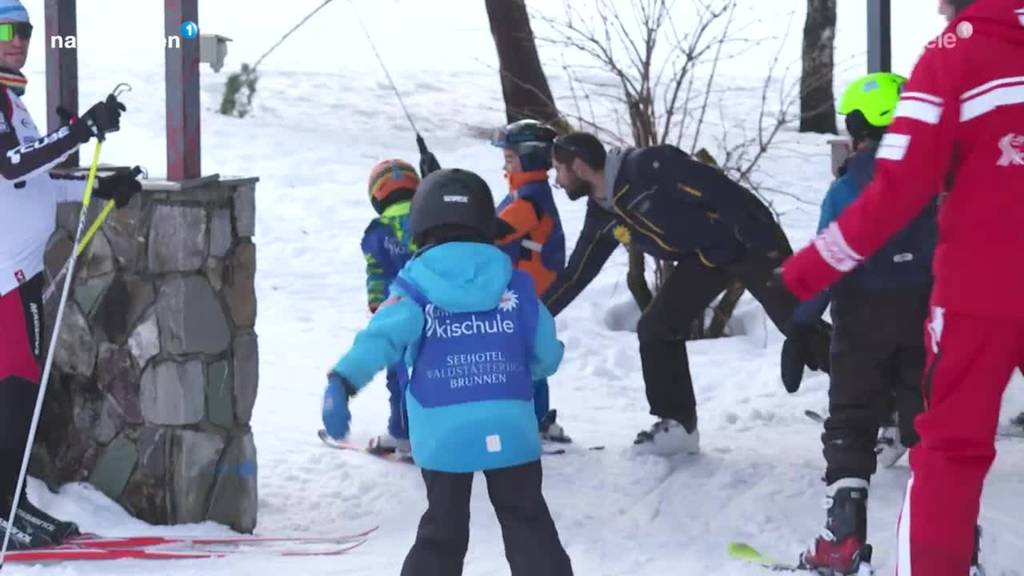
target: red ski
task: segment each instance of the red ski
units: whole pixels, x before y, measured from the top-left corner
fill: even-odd
[[[410,456],[395,452],[379,452],[372,450],[369,444],[363,445],[358,444],[348,439],[344,439],[340,440],[332,438],[324,429],[318,430],[318,437],[327,446],[335,449],[359,452],[373,456],[388,461],[409,464],[414,464],[414,460]]]
[[[367,540],[363,539],[354,542],[327,549],[303,550],[299,548],[238,548],[233,550],[171,549],[167,550],[142,546],[123,548],[100,548],[76,545],[66,545],[58,547],[44,548],[8,552],[4,562],[36,564],[56,563],[71,561],[107,561],[128,559],[149,560],[212,559],[241,554],[262,554],[285,557],[302,556],[331,556],[342,555],[364,544]]]
[[[280,537],[274,536],[236,536],[220,537],[198,536],[139,536],[105,537],[94,534],[86,534],[66,539],[64,546],[96,548],[133,548],[169,545],[183,545],[195,547],[223,545],[252,546],[275,544],[341,544],[364,539],[377,530],[377,526],[361,532],[342,535],[317,537],[311,536]]]

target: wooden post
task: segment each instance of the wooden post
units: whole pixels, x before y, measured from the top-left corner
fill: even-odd
[[[198,0],[165,0],[165,34],[168,39],[176,37],[181,39],[176,47],[169,42],[165,46],[166,133],[167,141],[167,180],[180,181],[201,177],[200,130],[199,38],[186,39],[181,34],[182,22],[189,21],[198,24]]]
[[[868,72],[891,72],[891,0],[868,0],[867,4],[868,26]]]
[[[77,47],[63,47],[64,40],[77,35],[76,16],[76,0],[45,0],[45,33],[41,38],[37,35],[35,41],[45,43],[46,62],[47,122],[47,132],[51,132],[59,128],[64,122],[55,111],[59,105],[73,114],[78,115],[78,74]],[[79,154],[75,151],[60,165],[64,167],[77,167],[79,163]]]

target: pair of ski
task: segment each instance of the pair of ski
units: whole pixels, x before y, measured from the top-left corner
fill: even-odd
[[[371,444],[359,444],[348,439],[339,440],[331,437],[325,430],[318,430],[318,438],[327,446],[335,449],[361,452],[389,461],[410,464],[415,464],[410,455],[393,451],[376,450]],[[546,447],[542,450],[544,455],[556,455],[567,454],[575,451],[568,448],[552,448]],[[604,446],[594,446],[586,449],[590,451],[604,450]]]
[[[377,527],[358,533],[326,537],[280,537],[246,536],[220,537],[154,536],[103,537],[92,534],[77,536],[67,539],[62,545],[20,550],[10,550],[5,557],[5,562],[28,564],[43,564],[73,561],[104,561],[128,559],[146,560],[201,559],[219,558],[243,554],[255,554],[286,557],[293,556],[335,556],[345,554],[364,544]]]
[[[775,572],[800,572],[818,574],[816,569],[804,566],[799,563],[786,563],[770,558],[748,544],[736,542],[728,545],[728,555],[734,559],[761,566]],[[860,564],[859,574],[870,575],[875,573],[869,564],[865,562]]]

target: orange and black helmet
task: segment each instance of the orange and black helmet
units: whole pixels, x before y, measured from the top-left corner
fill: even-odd
[[[409,163],[399,159],[389,159],[380,162],[374,166],[370,174],[368,185],[368,194],[372,205],[378,213],[382,213],[391,205],[397,202],[411,199],[420,183],[420,179],[414,167]]]

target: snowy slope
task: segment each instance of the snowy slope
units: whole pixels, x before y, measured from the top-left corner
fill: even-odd
[[[426,501],[416,469],[325,449],[316,438],[324,374],[367,320],[359,236],[373,212],[365,198],[365,177],[373,162],[392,155],[415,159],[414,140],[345,2],[335,2],[266,62],[253,116],[242,121],[214,114],[226,74],[256,57],[318,1],[289,2],[218,0],[201,3],[200,28],[232,37],[226,69],[218,76],[203,67],[203,166],[206,173],[259,176],[257,222],[260,365],[261,383],[253,426],[259,453],[260,534],[329,534],[382,526],[364,547],[346,557],[323,559],[246,559],[6,568],[7,574],[253,574],[397,574]],[[809,375],[798,395],[786,395],[777,376],[781,337],[749,296],[740,303],[731,338],[688,346],[698,397],[704,454],[695,458],[633,457],[628,448],[636,432],[650,425],[634,334],[616,329],[628,313],[624,254],[620,250],[586,293],[557,319],[568,352],[561,370],[551,381],[553,406],[578,444],[607,446],[607,450],[545,459],[545,494],[577,574],[607,576],[679,574],[753,575],[767,572],[729,562],[724,551],[729,540],[750,540],[778,557],[793,558],[822,526],[820,428],[801,414],[826,405],[827,378]],[[498,195],[504,191],[499,154],[475,134],[504,120],[493,47],[480,1],[430,2],[382,0],[357,4],[398,81],[420,129],[444,165],[477,169]],[[164,172],[161,18],[153,4],[129,0],[90,0],[80,3],[82,104],[95,100],[122,80],[132,83],[124,129],[104,147],[104,162],[144,164],[154,176]],[[786,133],[779,151],[765,159],[764,171],[788,196],[772,197],[794,244],[803,245],[813,232],[818,202],[829,180],[826,138]],[[985,555],[990,575],[1020,574],[1019,551],[1024,544],[1024,521],[1019,518],[1024,482],[1024,441],[1003,441],[984,499]],[[129,518],[120,508],[86,485],[67,486],[56,496],[34,481],[29,492],[40,506],[102,534],[159,533],[226,533],[219,525],[151,527]],[[878,474],[873,487],[870,530],[881,574],[893,572],[895,521],[908,472],[905,462]],[[476,483],[467,575],[507,574],[499,530],[480,480]],[[896,48],[896,64],[908,67],[924,42],[941,27],[930,2],[901,2],[895,17],[914,16]],[[838,59],[847,62],[839,84],[863,69],[863,6],[841,1]],[[388,412],[382,377],[354,402],[354,436],[367,437],[383,430]],[[759,36],[771,35],[791,23],[782,3],[752,2],[749,15]],[[43,47],[37,41],[30,60],[28,103],[38,119],[44,116]],[[730,116],[742,122],[757,106],[757,96],[738,92],[725,103]],[[584,206],[559,199],[568,238],[573,242],[581,226]],[[727,73],[758,85],[764,55],[754,54]],[[797,7],[787,59],[797,61],[803,1],[789,0]],[[1006,417],[1024,408],[1024,388],[1019,377],[1007,396]],[[547,70],[560,99],[566,97],[566,84],[556,63]],[[41,25],[42,0],[26,2]]]

